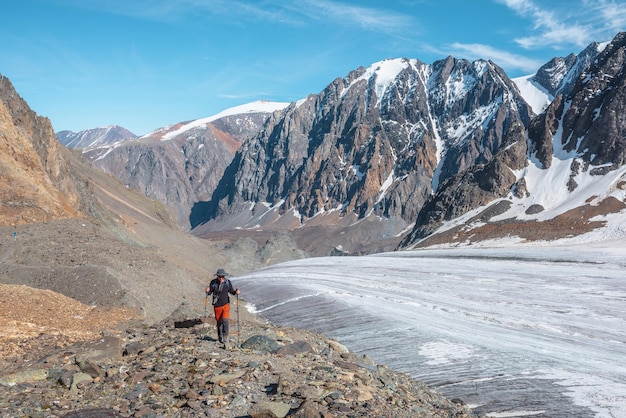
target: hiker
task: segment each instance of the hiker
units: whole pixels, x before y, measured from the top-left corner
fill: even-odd
[[[233,288],[231,281],[226,278],[227,274],[223,268],[220,268],[215,275],[216,276],[205,290],[207,297],[212,294],[212,306],[213,304],[217,328],[218,339],[220,343],[227,344],[229,331],[228,324],[230,309],[229,293],[233,295],[239,295],[240,291],[237,289]]]

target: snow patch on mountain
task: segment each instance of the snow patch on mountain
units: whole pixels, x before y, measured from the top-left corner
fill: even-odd
[[[376,202],[376,204],[380,202],[385,198],[387,190],[388,190],[390,186],[394,183],[395,179],[395,176],[393,171],[393,169],[387,178],[383,183],[379,191],[379,196]]]
[[[136,135],[122,127],[115,125],[108,125],[101,127],[95,128],[77,132],[67,131],[67,130],[56,133],[57,140],[67,148],[85,149],[111,145],[117,142],[135,139]]]
[[[462,225],[467,225],[471,228],[481,227],[485,222],[470,222],[479,214],[503,201],[512,202],[510,208],[502,214],[490,218],[489,223],[513,219],[524,221],[547,221],[574,209],[590,205],[594,206],[608,198],[613,198],[626,203],[626,189],[619,184],[626,182],[626,164],[603,175],[592,174],[594,168],[604,167],[600,165],[592,165],[574,174],[572,168],[576,164],[584,166],[584,161],[576,151],[566,151],[562,146],[563,121],[561,121],[553,140],[553,155],[550,167],[546,169],[542,164],[531,156],[526,167],[515,173],[518,180],[524,179],[528,195],[519,198],[511,192],[507,197],[495,200],[486,205],[466,213],[462,216],[447,222],[438,229],[437,234]],[[591,240],[596,239],[601,240],[618,237],[623,238],[626,234],[626,210],[620,212],[598,217],[607,224],[603,227],[579,237],[567,238],[568,242],[584,239]],[[532,206],[542,207],[542,211],[529,213],[528,209]],[[569,188],[572,183],[577,186],[573,189]],[[568,103],[563,113],[567,113]]]
[[[626,167],[612,171],[603,176],[591,175],[589,170],[572,177],[570,169],[573,159],[565,160],[553,158],[551,167],[546,170],[532,164],[524,170],[524,176],[530,196],[520,199],[514,198],[512,207],[506,213],[491,219],[495,221],[512,217],[522,220],[535,220],[542,221],[551,219],[569,210],[583,206],[588,203],[593,204],[610,196],[622,200],[626,197],[624,190],[612,186],[626,175]],[[537,214],[530,215],[523,212],[532,205],[541,205],[545,210]],[[574,179],[578,186],[573,192],[568,191],[567,184],[570,178]]]
[[[461,116],[456,120],[454,121],[454,125],[446,126],[445,128],[446,134],[452,141],[455,144],[464,139],[465,139],[480,126],[486,127],[486,126],[503,102],[501,100],[497,100],[486,106],[479,107],[470,113]]]
[[[507,201],[512,203],[507,211],[497,216],[490,218],[489,222],[496,222],[504,220],[516,219],[522,221],[547,221],[576,208],[589,204],[595,206],[605,199],[612,197],[620,201],[626,201],[626,190],[618,187],[618,183],[626,181],[626,165],[603,175],[594,175],[590,174],[593,167],[572,177],[571,172],[571,166],[575,158],[561,159],[554,157],[550,169],[544,169],[532,163],[523,170],[517,173],[518,178],[524,178],[529,195],[521,198],[516,197],[511,194],[505,198],[495,200],[484,206],[479,207],[443,224],[436,232],[441,233],[463,225],[472,228],[480,227],[485,222],[475,222],[470,224],[471,220],[490,207],[494,206],[503,201]],[[622,238],[626,237],[626,210],[620,212],[597,217],[591,220],[605,221],[606,225],[593,231],[574,237],[558,240],[565,242],[580,242]],[[539,205],[545,209],[538,213],[527,213],[527,209],[534,205]],[[571,178],[577,183],[576,189],[570,192],[567,185]],[[493,245],[491,240],[480,245]],[[511,243],[519,239],[511,237]]]
[[[525,101],[530,105],[535,114],[541,114],[547,107],[554,98],[542,87],[537,83],[533,81],[534,74],[511,79],[516,85]]]
[[[399,58],[395,59],[389,59],[377,62],[369,66],[363,74],[358,78],[354,80],[346,90],[349,90],[351,86],[362,80],[368,81],[375,76],[375,81],[374,90],[379,104],[381,99],[384,95],[389,86],[393,84],[399,73],[411,65],[414,60],[410,60]]]
[[[476,78],[468,74],[458,73],[457,72],[456,76],[452,75],[446,82],[447,101],[449,105],[453,104],[460,98],[465,97],[476,83],[477,82]]]
[[[263,101],[257,101],[229,108],[223,111],[211,116],[190,121],[182,124],[176,129],[167,132],[161,137],[161,141],[168,141],[192,129],[206,127],[207,124],[219,119],[229,116],[250,114],[253,113],[271,113],[286,108],[291,103],[285,102]],[[153,136],[157,133],[167,131],[171,126],[149,133],[141,138]]]

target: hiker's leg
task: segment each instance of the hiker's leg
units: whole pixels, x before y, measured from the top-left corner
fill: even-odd
[[[223,306],[217,307],[217,305],[214,309],[214,310],[216,321],[218,340],[218,341],[222,342],[224,337],[223,330],[223,315],[224,311]]]
[[[224,340],[223,321],[221,319],[217,326],[218,340],[219,342],[223,342]]]
[[[228,337],[229,333],[229,320],[227,319],[223,319],[225,320],[222,320],[223,327],[222,330],[223,334],[223,338],[225,341]]]
[[[231,305],[227,304],[223,306],[222,317],[222,322],[223,326],[222,331],[224,340],[228,339],[229,331],[229,318],[230,306]]]

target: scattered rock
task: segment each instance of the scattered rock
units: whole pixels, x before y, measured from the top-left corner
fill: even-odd
[[[107,409],[91,409],[85,410],[72,412],[63,416],[66,418],[112,418],[125,417],[117,412],[113,410]]]
[[[244,342],[241,346],[242,348],[249,349],[254,351],[267,352],[265,353],[273,352],[279,348],[278,343],[273,339],[267,336],[263,335],[254,335]]]
[[[453,402],[406,375],[376,364],[366,356],[350,353],[344,346],[323,336],[302,330],[275,327],[260,318],[246,313],[243,328],[250,335],[239,348],[235,344],[227,350],[210,337],[202,325],[185,328],[176,327],[172,321],[133,327],[124,331],[117,344],[113,338],[107,340],[115,349],[102,356],[102,339],[49,350],[40,359],[23,362],[16,358],[17,371],[4,375],[0,371],[0,416],[10,416],[96,418],[121,417],[279,417],[316,418],[351,416],[358,417],[432,417],[461,418],[474,416],[469,408]]]
[[[536,214],[540,213],[544,211],[544,207],[541,205],[537,204],[533,204],[526,209],[525,214],[529,215]]]

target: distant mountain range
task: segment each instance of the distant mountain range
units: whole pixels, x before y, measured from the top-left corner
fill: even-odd
[[[494,62],[483,60],[471,62],[450,57],[427,65],[416,59],[385,60],[336,79],[321,92],[290,104],[267,102],[231,110],[215,116],[165,127],[138,139],[109,129],[99,139],[86,133],[58,133],[59,139],[70,147],[81,148],[93,166],[119,177],[125,184],[171,207],[180,226],[203,238],[232,231],[290,231],[303,249],[314,255],[353,254],[453,242],[462,243],[513,236],[523,239],[557,239],[607,224],[597,217],[622,211],[624,204],[625,105],[624,70],[625,33],[619,33],[610,43],[593,43],[579,53],[552,59],[531,76],[511,80]]]
[[[69,148],[74,148],[83,149],[95,147],[113,145],[121,141],[134,139],[138,136],[120,126],[107,126],[78,132],[66,131],[61,131],[56,133],[56,137],[60,143]]]
[[[189,230],[189,216],[191,209],[196,202],[209,198],[230,162],[242,143],[257,133],[272,112],[286,107],[288,103],[260,101],[228,109],[210,117],[188,121],[160,128],[140,137],[118,127],[101,128],[77,133],[64,133],[62,142],[73,148],[82,148],[83,155],[90,161],[92,166],[117,177],[129,187],[137,190],[149,197],[164,203],[171,209],[177,222],[183,230]],[[90,143],[85,147],[78,147],[78,143]]]

